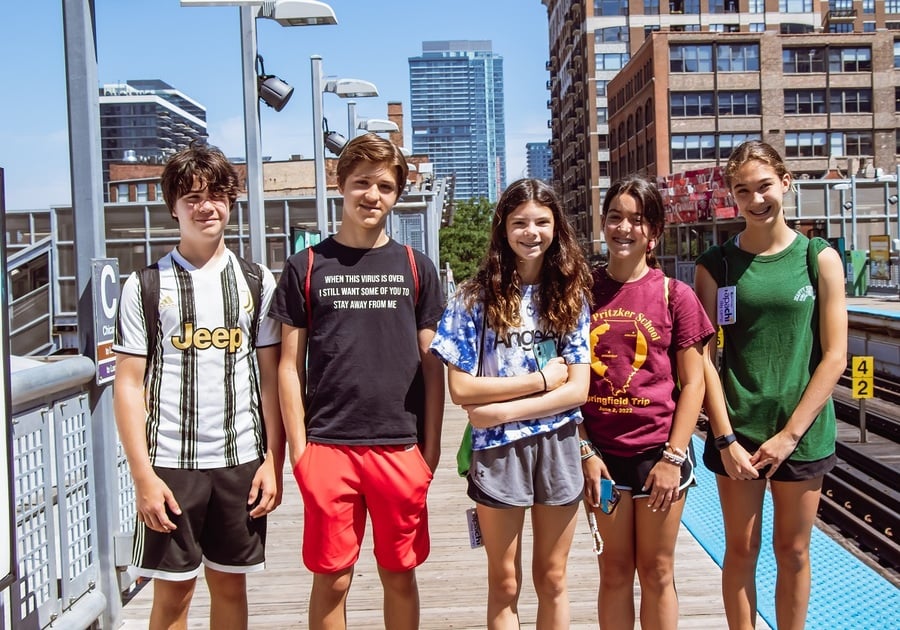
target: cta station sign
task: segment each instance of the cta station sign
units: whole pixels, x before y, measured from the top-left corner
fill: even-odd
[[[92,259],[92,292],[94,312],[94,338],[96,342],[95,354],[96,374],[96,383],[100,385],[113,381],[115,374],[115,355],[112,350],[115,333],[116,319],[120,296],[120,289],[118,260],[113,258]]]

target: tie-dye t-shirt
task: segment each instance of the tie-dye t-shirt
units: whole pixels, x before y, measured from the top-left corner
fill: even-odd
[[[521,326],[507,331],[505,336],[498,338],[493,329],[485,331],[482,376],[515,376],[536,372],[538,367],[533,350],[534,345],[544,339],[555,339],[558,355],[564,358],[567,364],[589,363],[588,343],[589,313],[585,304],[576,328],[559,339],[553,332],[541,328],[536,316],[535,298],[538,285],[526,285],[523,292],[520,317]],[[477,302],[470,311],[457,293],[450,301],[438,326],[431,350],[445,362],[473,375],[478,372],[480,343],[484,318],[483,303]],[[581,412],[577,407],[566,412],[541,419],[515,421],[485,429],[473,428],[473,450],[480,450],[505,445],[524,437],[553,431],[571,421],[581,422]]]

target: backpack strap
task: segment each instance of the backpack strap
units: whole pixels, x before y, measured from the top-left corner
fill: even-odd
[[[307,336],[311,330],[312,322],[311,295],[311,280],[314,256],[314,252],[311,246],[307,248],[308,259],[304,287],[305,306],[307,314]]]
[[[418,306],[419,300],[419,280],[417,266],[415,260],[413,248],[409,244],[405,245],[414,281],[414,304]]]
[[[243,274],[253,300],[253,309],[250,335],[251,347],[255,349],[260,319],[260,315],[262,296],[262,286],[263,282],[262,275],[259,265],[254,262],[248,261],[241,257],[235,256],[239,264],[239,267]]]

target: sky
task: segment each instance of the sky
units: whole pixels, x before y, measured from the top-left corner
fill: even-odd
[[[323,74],[328,78],[358,78],[377,85],[379,97],[357,99],[358,117],[387,118],[387,101],[403,102],[406,144],[411,147],[408,58],[420,55],[423,40],[492,40],[494,52],[503,57],[508,182],[525,175],[525,144],[550,139],[546,61],[549,57],[546,7],[538,0],[328,0],[338,19],[337,26],[283,27],[273,20],[257,19],[258,48],[268,74],[274,74],[296,88],[291,100],[280,113],[260,103],[262,154],[276,160],[298,154],[313,158],[310,55],[321,55]],[[182,7],[179,0],[95,0],[98,85],[137,79],[161,79],[206,106],[210,143],[219,146],[230,157],[244,156],[242,76],[239,8],[234,6]],[[62,0],[4,0],[0,6],[0,85],[5,86],[0,101],[0,165],[4,172],[7,209],[39,209],[71,202]],[[330,128],[347,135],[347,101],[327,93],[322,100]]]

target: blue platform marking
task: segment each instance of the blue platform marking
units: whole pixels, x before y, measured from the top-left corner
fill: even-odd
[[[853,630],[872,628],[900,628],[900,590],[838,544],[818,528],[813,528],[811,543],[812,589],[806,625],[808,629]],[[702,463],[703,440],[694,436],[694,447],[700,461],[695,468],[697,486],[689,491],[682,519],[684,524],[698,542],[721,568],[725,548],[723,523],[714,473],[710,472]],[[770,493],[765,492],[762,543],[757,570],[757,595],[758,613],[772,628],[776,627],[774,600],[776,568],[772,547],[772,503]]]
[[[881,309],[877,308],[852,305],[848,305],[847,309],[849,313],[856,313],[876,316],[887,319],[894,319],[892,320],[900,319],[900,315],[895,308],[895,310]]]

